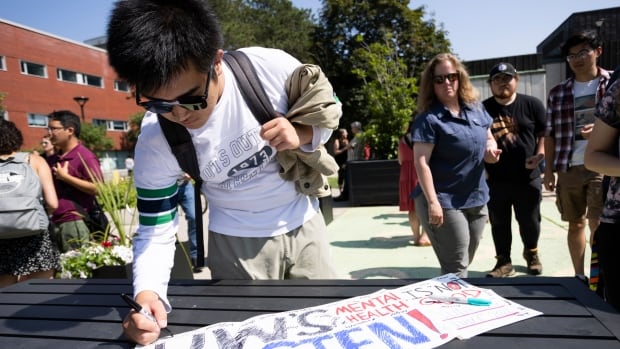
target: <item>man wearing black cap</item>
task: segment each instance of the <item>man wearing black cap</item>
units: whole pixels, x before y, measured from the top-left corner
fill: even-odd
[[[492,68],[488,80],[493,96],[482,102],[493,120],[491,131],[499,147],[502,151],[502,156],[498,162],[493,164],[485,163],[488,175],[488,182],[490,193],[490,199],[488,203],[489,216],[496,253],[497,264],[486,277],[507,277],[515,273],[511,260],[512,231],[511,226],[513,207],[524,247],[523,256],[526,261],[528,274],[537,275],[542,274],[542,267],[538,254],[538,241],[540,233],[540,208],[542,183],[539,165],[544,158],[544,144],[543,135],[545,124],[545,110],[541,101],[534,97],[517,93],[518,73],[510,63],[499,63]]]

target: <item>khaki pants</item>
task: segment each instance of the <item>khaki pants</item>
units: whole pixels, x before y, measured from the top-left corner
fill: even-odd
[[[315,216],[300,227],[282,235],[272,237],[258,238],[237,237],[224,235],[209,231],[208,244],[208,266],[211,271],[212,279],[334,279],[336,274],[332,265],[326,227],[322,214],[318,212]]]

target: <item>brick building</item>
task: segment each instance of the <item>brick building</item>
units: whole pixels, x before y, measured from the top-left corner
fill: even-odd
[[[114,151],[107,154],[121,167],[126,153],[122,148],[122,138],[128,129],[128,117],[144,109],[137,106],[126,83],[117,80],[116,74],[108,63],[106,50],[56,36],[5,20],[0,19],[0,93],[4,95],[4,118],[13,121],[24,134],[24,149],[37,149],[42,136],[47,134],[47,115],[54,110],[67,109],[84,116],[83,122],[106,126],[106,136],[114,140]],[[83,115],[79,104],[73,99],[77,97],[87,97],[88,101],[83,105]]]

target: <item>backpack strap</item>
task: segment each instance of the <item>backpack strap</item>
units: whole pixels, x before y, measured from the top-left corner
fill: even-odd
[[[0,159],[0,163],[29,163],[30,158],[29,155],[31,154],[24,152],[17,152],[12,156],[8,157],[5,159]]]
[[[254,67],[246,54],[241,51],[229,51],[224,54],[224,60],[231,69],[240,88],[243,98],[255,117],[261,125],[280,115],[274,109],[258,77]]]
[[[195,181],[194,188],[194,201],[196,216],[196,232],[197,254],[197,267],[204,267],[204,240],[203,221],[201,195],[201,189],[203,181],[201,177],[195,149],[188,130],[183,126],[177,123],[171,121],[158,114],[158,120],[163,133],[168,143],[182,170],[188,174]]]
[[[200,176],[200,172],[195,149],[188,130],[183,126],[167,119],[158,114],[159,123],[166,139],[182,170],[189,174],[195,182],[194,190],[195,208],[197,213],[196,222],[197,263],[199,267],[204,267],[204,239],[201,196],[201,188],[203,181]],[[243,98],[257,120],[261,125],[280,115],[274,109],[261,83],[251,62],[245,53],[238,51],[229,51],[224,54],[224,60],[231,69],[240,88]]]

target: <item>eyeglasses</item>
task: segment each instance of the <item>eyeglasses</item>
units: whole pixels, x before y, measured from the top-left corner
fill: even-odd
[[[204,109],[208,106],[207,101],[209,89],[209,83],[211,79],[211,72],[213,68],[212,64],[207,75],[207,80],[204,94],[201,96],[191,96],[181,97],[174,101],[170,102],[162,100],[158,100],[140,101],[140,95],[138,91],[136,91],[136,104],[143,107],[147,110],[157,114],[169,113],[172,112],[174,106],[179,106],[190,111],[195,111]]]
[[[40,145],[45,146],[49,144],[49,142],[44,141],[46,142],[41,142]]]
[[[579,53],[574,54],[570,54],[566,56],[567,63],[573,61],[577,59],[581,59],[580,60],[585,58],[594,50],[592,49],[583,49],[578,52]]]
[[[508,74],[497,74],[491,79],[493,83],[506,83],[510,82],[513,78],[513,76]]]
[[[47,127],[48,131],[53,132],[57,131],[58,130],[65,129],[65,127],[55,127],[49,126]]]
[[[458,72],[456,73],[451,73],[444,75],[437,75],[433,76],[433,82],[436,84],[443,84],[446,79],[451,83],[458,80],[459,79],[459,75]]]

